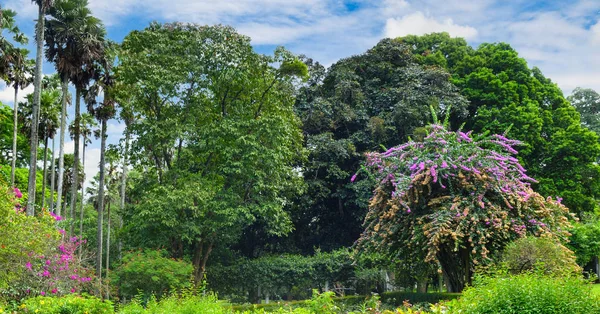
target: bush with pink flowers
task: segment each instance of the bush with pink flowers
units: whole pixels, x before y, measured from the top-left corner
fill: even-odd
[[[22,195],[20,189],[8,187],[4,178],[0,176],[0,298],[19,299],[29,296],[42,295],[58,295],[78,292],[91,281],[90,272],[83,267],[76,251],[82,241],[76,238],[67,239],[64,230],[57,228],[57,221],[62,218],[44,210],[35,216],[27,216],[23,210],[20,203]]]

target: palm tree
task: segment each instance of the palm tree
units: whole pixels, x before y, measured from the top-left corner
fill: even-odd
[[[42,91],[40,99],[40,107],[38,132],[37,136],[43,139],[44,143],[44,161],[43,166],[44,172],[42,184],[42,208],[44,205],[47,167],[46,166],[47,158],[48,140],[54,136],[58,127],[58,121],[60,106],[60,91],[50,86],[44,86],[47,88]],[[27,96],[27,101],[21,105],[19,118],[22,129],[25,132],[31,129],[33,123],[34,106],[32,93]]]
[[[44,28],[45,16],[48,9],[52,7],[54,0],[33,0],[38,6],[38,18],[36,28],[36,62],[34,78],[34,89],[32,117],[33,122],[31,126],[30,151],[29,175],[28,182],[28,202],[26,210],[28,215],[34,215],[35,211],[36,174],[37,168],[38,129],[41,91],[42,75],[42,65],[43,61],[42,56],[44,36]]]
[[[18,116],[18,93],[19,89],[23,89],[32,83],[32,76],[34,64],[33,60],[26,58],[30,51],[23,49],[13,48],[11,52],[10,63],[7,78],[8,76],[8,82],[12,83],[14,90],[13,117],[14,126],[13,127],[13,139],[11,169],[11,185],[14,185],[15,179],[15,174],[17,155]]]
[[[0,78],[6,81],[6,76],[8,75],[13,55],[11,52],[15,48],[12,42],[7,39],[11,36],[4,36],[4,30],[11,34],[14,42],[21,44],[27,44],[27,38],[19,29],[15,22],[16,13],[14,11],[0,8]]]
[[[85,170],[85,153],[87,145],[92,142],[90,139],[94,130],[98,125],[93,116],[88,113],[81,114],[80,127],[81,134],[83,137],[82,168]],[[81,183],[81,192],[82,200],[80,203],[79,235],[81,240],[83,236],[84,204],[83,199],[84,195],[85,181],[85,176]],[[72,135],[74,132],[75,126],[73,122],[69,128],[70,128]]]
[[[59,148],[59,164],[57,206],[58,214],[60,214],[61,203],[63,194],[64,152],[64,141],[66,126],[66,111],[69,80],[76,86],[76,120],[79,126],[80,104],[81,93],[93,75],[91,64],[102,55],[102,43],[104,39],[105,31],[100,20],[92,16],[88,6],[87,0],[60,0],[50,11],[50,18],[47,22],[46,42],[48,49],[46,53],[47,60],[54,63],[61,78],[63,92],[60,141]],[[75,136],[75,148],[74,155],[75,163],[79,165],[79,127],[74,130]],[[78,181],[78,172],[73,172],[74,181]],[[78,190],[72,190],[74,194]],[[72,204],[72,212],[75,204]],[[77,183],[71,186],[76,187]],[[73,225],[71,225],[71,234]]]
[[[115,116],[115,101],[113,93],[113,78],[112,65],[115,59],[113,45],[112,43],[107,43],[104,57],[99,66],[99,72],[94,84],[88,90],[86,94],[86,101],[88,109],[101,123],[101,147],[99,171],[98,201],[97,246],[97,250],[96,271],[101,282],[102,264],[103,232],[104,194],[105,171],[106,137],[107,121]],[[102,103],[98,104],[96,99],[100,92],[104,92]]]
[[[47,159],[48,142],[50,138],[54,139],[56,133],[58,128],[58,118],[60,114],[61,105],[60,101],[61,97],[61,93],[58,87],[59,83],[58,76],[53,76],[49,77],[45,77],[43,83],[44,91],[42,92],[40,120],[39,124],[40,134],[44,140],[43,178],[42,185],[42,200],[41,207],[45,208],[47,177],[47,169],[46,165]]]

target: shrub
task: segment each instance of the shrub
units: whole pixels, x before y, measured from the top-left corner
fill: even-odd
[[[548,275],[565,276],[576,274],[581,272],[581,268],[577,265],[575,256],[573,252],[555,240],[548,238],[525,237],[517,240],[507,245],[503,254],[503,260],[510,272],[514,274],[538,270]]]
[[[186,294],[182,297],[174,296],[165,297],[161,301],[153,297],[148,301],[145,307],[142,304],[141,300],[137,299],[120,309],[119,314],[161,314],[165,313],[174,314],[178,314],[182,313],[189,314],[224,314],[228,312],[219,302],[216,296],[212,294],[205,296],[190,294]]]
[[[19,300],[25,297],[41,294],[49,294],[60,295],[79,291],[83,285],[92,279],[86,275],[87,271],[73,253],[81,242],[76,238],[65,240],[64,230],[57,229],[57,222],[61,218],[44,210],[40,211],[37,216],[29,216],[21,209],[22,193],[16,188],[9,188],[5,177],[0,172],[0,229],[3,233],[0,237],[0,297],[8,299]]]
[[[110,314],[114,313],[113,305],[108,301],[103,301],[95,297],[81,296],[72,294],[61,297],[51,297],[39,296],[34,298],[26,299],[18,308],[17,312],[28,313],[61,314],[67,313],[80,314],[86,313],[89,314]]]
[[[600,255],[600,220],[595,219],[584,223],[575,224],[573,229],[570,231],[572,235],[569,239],[568,247],[574,251],[577,258],[577,263],[583,267],[594,259],[593,258]]]
[[[142,252],[131,252],[123,256],[123,264],[112,273],[112,281],[118,289],[119,295],[124,298],[130,299],[141,293],[147,297],[154,295],[159,298],[170,292],[187,288],[191,286],[192,265],[186,262],[164,257],[163,252],[154,250],[149,250]]]
[[[600,313],[600,298],[591,292],[591,286],[581,279],[574,277],[565,277],[561,278],[533,273],[510,275],[491,277],[481,277],[476,279],[474,286],[464,290],[462,297],[449,303],[450,313],[474,314],[491,313],[564,313],[577,314]]]

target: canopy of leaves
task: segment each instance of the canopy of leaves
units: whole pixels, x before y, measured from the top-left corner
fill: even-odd
[[[153,24],[145,30],[132,32],[124,40],[116,74],[123,85],[122,93],[114,96],[127,105],[133,117],[129,130],[135,139],[132,145],[132,162],[145,176],[132,179],[134,187],[129,195],[134,204],[125,215],[131,237],[143,245],[169,245],[174,255],[180,256],[192,249],[199,254],[208,254],[214,245],[224,245],[239,237],[244,228],[256,221],[264,221],[270,234],[284,234],[291,230],[288,215],[281,209],[288,201],[290,193],[301,187],[301,178],[293,166],[304,156],[298,120],[293,113],[293,79],[306,73],[295,63],[296,58],[281,48],[276,50],[274,56],[259,55],[253,51],[248,37],[239,34],[231,27],[182,24]],[[282,69],[275,68],[277,64],[296,64]]]
[[[565,198],[565,204],[575,213],[592,211],[597,205],[596,198],[600,197],[600,168],[594,163],[600,155],[600,148],[597,135],[581,126],[577,111],[564,97],[560,89],[536,68],[529,69],[526,62],[515,50],[505,43],[490,44],[484,43],[476,49],[470,47],[463,38],[451,38],[446,32],[422,36],[408,36],[394,40],[408,45],[418,62],[425,65],[437,65],[446,68],[452,75],[452,81],[470,102],[466,128],[477,132],[488,131],[495,133],[501,133],[511,126],[510,136],[523,142],[520,157],[522,163],[539,182],[533,185],[534,189],[544,195],[558,195]]]
[[[572,93],[567,99],[568,99],[581,115],[581,124],[600,135],[600,95],[592,89],[577,87]]]
[[[13,138],[13,109],[1,103],[0,104],[0,164],[10,164],[12,156],[11,157]],[[28,162],[29,156],[29,145],[27,136],[19,132],[17,135],[17,166],[23,166]]]
[[[296,111],[302,120],[307,148],[310,152],[309,161],[303,170],[309,191],[295,202],[293,213],[296,227],[296,244],[302,251],[311,252],[316,245],[325,250],[350,245],[358,238],[373,183],[367,180],[351,185],[350,178],[364,159],[363,152],[378,150],[381,145],[388,147],[402,143],[432,120],[429,106],[434,104],[436,113],[451,111],[452,117],[465,118],[467,102],[450,82],[448,74],[442,68],[418,65],[408,46],[386,38],[363,54],[340,60],[326,71],[320,64],[307,60],[312,78],[297,92]]]

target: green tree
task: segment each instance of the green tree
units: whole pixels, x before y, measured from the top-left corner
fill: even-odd
[[[581,124],[600,135],[600,95],[593,89],[577,87],[567,99],[568,99],[581,115]]]
[[[7,105],[0,103],[0,164],[10,165],[12,161],[12,157],[11,155],[13,142],[14,126],[15,125],[12,118],[15,112]],[[28,137],[21,132],[17,132],[17,149],[18,153],[16,163],[17,168],[26,165],[28,162],[29,150],[29,146],[27,142]],[[9,174],[9,185],[10,183],[10,172]]]
[[[12,84],[14,89],[13,116],[13,143],[12,150],[11,173],[11,184],[14,184],[16,163],[18,156],[17,146],[18,136],[18,93],[19,89],[23,89],[32,83],[32,77],[34,62],[28,58],[29,51],[25,49],[19,49],[15,48],[9,53],[11,54],[8,75],[8,82]]]
[[[539,182],[533,185],[534,189],[544,195],[555,195],[563,197],[565,205],[575,213],[592,212],[597,206],[597,199],[600,195],[600,169],[595,163],[600,155],[600,147],[597,136],[592,132],[581,126],[577,111],[565,98],[560,89],[537,68],[530,69],[524,59],[519,57],[517,52],[506,43],[482,44],[476,49],[469,46],[463,38],[451,38],[446,32],[421,36],[408,36],[396,39],[410,47],[417,60],[423,64],[445,67],[452,75],[452,81],[469,101],[469,117],[466,121],[466,128],[479,132],[502,133],[511,126],[510,136],[525,143],[520,148],[519,158],[523,165]]]
[[[530,184],[536,181],[527,175],[517,159],[511,155],[516,154],[513,146],[521,143],[500,135],[471,137],[469,133],[447,131],[445,126],[434,124],[427,131],[427,136],[420,141],[410,141],[402,145],[393,147],[383,153],[370,153],[367,158],[368,173],[376,179],[377,184],[365,221],[365,230],[357,243],[359,249],[386,254],[391,260],[407,259],[416,263],[428,262],[438,266],[444,276],[448,292],[460,292],[471,280],[474,266],[489,264],[493,253],[500,251],[512,240],[528,235],[548,237],[564,241],[569,234],[568,209],[557,200],[543,197],[531,189]]]
[[[116,78],[126,86],[133,112],[140,117],[131,123],[132,143],[131,154],[137,169],[145,175],[136,179],[135,188],[129,194],[132,201],[125,215],[129,239],[139,245],[172,247],[172,256],[192,255],[195,283],[201,283],[209,255],[215,246],[226,246],[239,238],[243,229],[258,220],[265,221],[271,234],[285,234],[291,230],[289,218],[283,209],[291,193],[300,185],[301,179],[294,166],[303,155],[299,122],[293,112],[293,79],[306,75],[306,67],[287,51],[279,47],[273,56],[259,55],[253,51],[249,38],[239,34],[231,27],[184,24],[154,24],[144,30],[131,32],[123,41]]]
[[[34,91],[33,96],[32,119],[30,141],[30,153],[28,189],[28,195],[27,214],[33,216],[35,212],[36,175],[37,167],[37,149],[39,145],[38,140],[38,130],[40,101],[42,89],[42,74],[43,59],[42,59],[44,39],[44,28],[45,17],[48,9],[52,7],[54,0],[31,0],[38,5],[38,17],[35,34],[36,42],[36,53],[34,77]]]
[[[351,245],[360,234],[373,184],[370,180],[361,177],[356,185],[349,181],[357,168],[364,160],[364,152],[378,150],[381,146],[389,147],[399,144],[418,134],[419,129],[431,121],[430,105],[434,103],[436,114],[444,113],[450,110],[457,119],[466,117],[467,102],[450,82],[448,73],[438,67],[425,67],[417,64],[408,47],[395,41],[385,39],[363,54],[340,60],[326,71],[320,64],[307,59],[312,77],[298,92],[295,109],[302,121],[309,157],[302,169],[307,185],[307,192],[294,201],[291,210],[296,230],[294,242],[304,253],[309,253],[316,247],[328,250]]]
[[[60,213],[62,195],[63,176],[59,174],[64,172],[64,139],[66,127],[66,110],[68,99],[68,85],[69,79],[76,87],[75,116],[76,125],[80,125],[80,102],[83,90],[94,75],[94,69],[93,64],[102,54],[105,30],[100,20],[92,16],[86,0],[59,0],[49,13],[52,18],[48,20],[46,39],[48,49],[46,53],[47,59],[54,63],[62,82],[63,96],[62,105],[59,162],[58,190],[57,207]],[[74,147],[75,164],[79,164],[79,128],[75,128]],[[74,212],[75,204],[72,204],[70,211]],[[74,181],[79,181],[77,176]],[[77,172],[72,175],[78,176]],[[71,192],[76,194],[76,190]],[[79,186],[75,183],[74,187]]]

